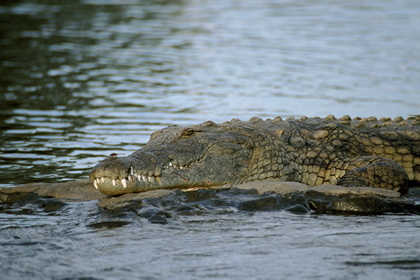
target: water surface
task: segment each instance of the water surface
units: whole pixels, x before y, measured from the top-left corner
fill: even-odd
[[[0,170],[3,174],[0,185],[9,186],[36,181],[53,181],[80,178],[101,158],[112,153],[130,153],[143,145],[151,132],[170,124],[188,125],[208,120],[219,122],[237,118],[247,119],[253,116],[272,118],[279,115],[286,117],[337,115],[391,117],[419,114],[420,61],[420,5],[413,1],[358,1],[353,3],[272,1],[90,1],[16,1],[0,6],[1,22],[0,81],[1,131]]]
[[[247,119],[253,116],[264,118],[337,115],[391,117],[419,114],[420,104],[420,32],[420,4],[416,1],[313,1],[234,0],[120,1],[74,0],[70,1],[22,0],[0,2],[0,186],[14,186],[37,181],[52,182],[83,178],[100,159],[112,153],[129,154],[146,143],[151,132],[171,124],[187,125],[209,120],[220,122],[236,118]],[[30,214],[5,210],[0,215],[2,275],[9,279],[131,279],[135,278],[150,279],[243,279],[251,275],[253,279],[299,278],[343,279],[384,278],[414,279],[419,276],[418,218],[414,216],[353,217],[297,215],[281,211],[225,214],[213,213],[176,217],[167,225],[155,225],[135,216],[128,225],[116,228],[93,229],[87,225],[102,218],[93,202],[74,203],[56,214],[35,211]]]

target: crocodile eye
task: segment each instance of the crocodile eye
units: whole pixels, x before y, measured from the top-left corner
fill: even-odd
[[[195,131],[193,130],[195,129],[189,128],[186,129],[182,132],[181,137],[188,137],[193,135]]]

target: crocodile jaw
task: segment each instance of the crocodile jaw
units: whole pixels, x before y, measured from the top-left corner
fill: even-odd
[[[141,149],[126,157],[116,158],[114,157],[108,158],[98,164],[90,173],[90,179],[96,188],[103,193],[110,195],[117,195],[134,192],[140,192],[154,189],[165,188],[180,188],[216,186],[238,181],[246,171],[253,150],[242,149],[238,145],[236,153],[220,154],[220,149],[216,146],[210,146],[205,152],[195,155],[189,153],[187,158],[184,153],[179,153],[179,157],[174,156],[174,153],[162,151],[152,153],[145,149]]]
[[[138,169],[135,163],[127,158],[115,158],[106,160],[93,169],[90,174],[90,178],[97,190],[109,195],[116,195],[133,192],[138,192],[161,188],[179,188],[197,186],[206,186],[221,185],[235,179],[224,176],[214,176],[210,173],[206,175],[203,171],[205,167],[201,160],[194,161],[186,165],[180,165],[169,162],[161,165],[160,169],[155,167],[152,169]]]

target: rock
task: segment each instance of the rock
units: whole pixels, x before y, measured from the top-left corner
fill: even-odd
[[[255,181],[242,184],[233,184],[229,186],[242,189],[257,189],[259,194],[262,194],[266,192],[273,192],[281,194],[286,194],[295,192],[304,193],[311,191],[315,191],[329,195],[335,196],[342,194],[368,195],[388,197],[392,197],[396,198],[402,196],[399,192],[392,190],[378,188],[360,187],[346,187],[335,185],[329,185],[311,186],[296,182],[266,182]]]
[[[219,187],[183,190],[171,189],[159,189],[138,193],[130,193],[114,197],[105,195],[96,190],[88,179],[49,184],[39,183],[11,188],[0,188],[0,204],[13,205],[13,209],[24,208],[24,206],[30,204],[45,212],[57,212],[65,205],[75,200],[98,200],[97,205],[100,210],[118,214],[115,217],[130,213],[147,219],[151,222],[165,224],[172,215],[181,215],[196,214],[204,211],[218,213],[237,211],[267,211],[282,210],[300,214],[310,213],[349,214],[366,214],[405,213],[420,214],[420,188],[412,188],[408,193],[409,198],[403,196],[398,192],[392,190],[360,187],[352,188],[333,185],[324,185],[314,187],[294,182],[253,182],[236,185],[227,185]],[[32,208],[25,207],[25,212]]]
[[[166,200],[173,201],[174,204],[178,199],[175,195],[176,190],[159,189],[138,193],[130,193],[115,197],[109,196],[102,199],[97,203],[98,207],[108,210],[116,210],[124,208],[129,209],[143,207],[146,205],[160,204],[164,203],[163,198],[167,197]],[[152,203],[159,199],[163,200],[156,203]],[[147,199],[150,202],[148,203],[143,202]]]
[[[366,215],[392,213],[401,213],[420,214],[420,205],[417,205],[409,199],[405,198],[389,198],[377,196],[355,195],[350,193],[348,194],[342,194],[335,196],[327,195],[320,192],[313,191],[307,193],[307,198],[312,210],[316,213],[325,214],[359,214]]]
[[[6,187],[0,188],[0,203],[6,203],[10,204],[15,202],[32,193],[34,193],[42,197],[49,197],[67,200],[94,200],[106,198],[107,196],[96,190],[91,182],[87,179],[86,179],[57,183],[36,183],[12,188]]]
[[[232,185],[232,187],[243,189],[256,189],[260,195],[269,192],[280,194],[286,197],[296,193],[303,194],[309,205],[312,210],[317,213],[324,213],[337,214],[341,213],[356,214],[373,214],[396,213],[405,213],[420,214],[420,205],[411,199],[401,196],[400,192],[386,189],[363,187],[346,187],[335,185],[310,186],[294,182],[251,182],[243,184]],[[408,192],[414,196],[420,196],[420,191],[416,191],[417,188],[413,188]],[[300,202],[295,205],[299,209],[305,212],[305,204]]]
[[[358,196],[377,196],[381,197],[398,198],[402,195],[397,191],[386,189],[375,188],[365,187],[346,187],[334,185],[322,185],[320,186],[312,187],[307,191],[315,191],[321,193],[325,193],[323,194],[332,196],[345,195],[350,195],[350,194]]]
[[[244,201],[239,202],[237,209],[244,211],[262,211],[272,209],[278,205],[278,201],[276,196],[260,196],[253,199],[252,199]]]
[[[266,192],[274,192],[280,194],[284,194],[296,192],[305,192],[311,188],[311,186],[296,182],[271,182],[258,181],[254,181],[241,184],[232,184],[228,186],[243,189],[256,189],[260,195]]]
[[[165,212],[158,208],[151,206],[147,206],[143,208],[142,208],[139,214],[140,217],[145,218],[150,222],[156,224],[166,224],[168,223],[167,218],[171,218],[171,216],[169,213]]]

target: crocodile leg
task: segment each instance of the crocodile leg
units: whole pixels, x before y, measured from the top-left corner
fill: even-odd
[[[352,187],[371,187],[391,189],[401,191],[407,188],[408,181],[408,177],[404,169],[394,161],[383,157],[373,156],[364,156],[351,159],[346,159],[336,165],[336,174],[345,174],[339,178],[337,184],[340,185]]]

